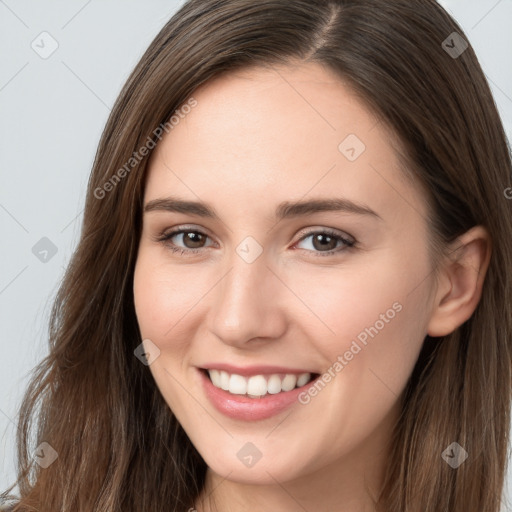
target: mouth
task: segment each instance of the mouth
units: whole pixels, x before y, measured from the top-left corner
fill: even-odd
[[[319,377],[318,373],[309,372],[305,369],[296,370],[289,368],[273,366],[263,366],[237,367],[222,363],[215,363],[207,368],[197,368],[204,394],[216,410],[225,416],[237,421],[252,422],[270,419],[300,404],[298,400],[299,395]]]
[[[241,375],[237,373],[232,373],[222,369],[212,368],[206,369],[204,368],[200,370],[209,380],[214,387],[224,391],[232,395],[236,395],[254,399],[260,399],[274,395],[279,395],[307,385],[321,375],[317,373],[303,372],[287,373],[283,372],[269,373],[257,373],[249,375]]]

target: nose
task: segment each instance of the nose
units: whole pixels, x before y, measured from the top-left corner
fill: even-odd
[[[268,265],[266,259],[262,256],[252,263],[248,263],[235,254],[230,261],[230,267],[216,287],[212,290],[213,304],[210,309],[209,324],[210,331],[224,343],[236,347],[247,347],[247,342],[264,341],[270,341],[281,338],[285,333],[287,324],[285,308],[283,302],[292,298],[286,296],[287,289]]]

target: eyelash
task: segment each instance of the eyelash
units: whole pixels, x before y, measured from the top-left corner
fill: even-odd
[[[356,241],[349,240],[338,233],[332,230],[325,228],[325,229],[313,231],[306,233],[296,242],[298,243],[314,235],[322,234],[334,238],[338,241],[342,242],[345,246],[340,248],[332,249],[328,251],[314,251],[306,249],[301,249],[309,252],[313,252],[318,257],[330,256],[354,247],[356,245]],[[187,233],[195,233],[207,237],[209,236],[199,230],[191,229],[185,229],[181,228],[164,234],[157,238],[157,241],[162,243],[172,250],[173,253],[178,253],[182,255],[188,255],[195,254],[201,251],[205,247],[192,249],[179,247],[169,243],[170,239],[177,235]]]

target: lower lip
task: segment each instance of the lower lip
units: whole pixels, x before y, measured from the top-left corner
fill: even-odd
[[[234,419],[248,421],[252,421],[263,420],[277,415],[298,402],[298,396],[304,389],[310,387],[314,380],[305,385],[286,392],[281,392],[277,394],[268,394],[261,398],[250,398],[244,395],[238,395],[232,394],[213,385],[211,381],[204,371],[199,370],[205,392],[207,396],[217,410],[227,416]]]

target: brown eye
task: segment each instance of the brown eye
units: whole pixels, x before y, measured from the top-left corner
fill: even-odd
[[[314,248],[321,251],[326,250],[332,250],[336,248],[338,241],[336,238],[329,235],[320,234],[313,235],[312,244]]]
[[[208,247],[206,243],[209,237],[200,231],[187,229],[179,229],[162,235],[158,240],[175,252],[186,253],[188,252],[193,253],[203,248]]]
[[[206,240],[206,236],[201,233],[192,231],[182,232],[183,236],[183,242],[186,247],[191,249],[203,247]]]
[[[347,238],[335,232],[327,230],[323,230],[310,233],[300,239],[299,243],[305,243],[305,247],[299,247],[299,248],[308,250],[320,256],[326,256],[341,252],[355,245],[355,240]],[[309,238],[311,241],[306,242]]]

